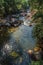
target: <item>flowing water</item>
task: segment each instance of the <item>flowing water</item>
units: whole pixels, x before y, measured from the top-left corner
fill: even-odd
[[[23,50],[32,49],[33,49],[33,48],[35,45],[35,41],[32,36],[32,32],[34,25],[33,26],[29,26],[28,23],[29,22],[31,21],[25,20],[25,18],[23,17],[20,18],[25,22],[19,26],[17,30],[12,32],[10,36],[11,36],[10,41],[11,44],[16,41],[19,45],[20,44],[23,49]],[[25,24],[24,25],[24,23],[25,23]],[[27,23],[27,24],[26,25],[26,23]]]
[[[4,56],[4,60],[7,56],[8,55],[8,60],[11,60],[9,62],[11,65],[29,65],[30,62],[30,57],[29,57],[29,54],[27,53],[27,50],[29,50],[29,49],[33,49],[35,45],[35,40],[33,39],[33,37],[32,37],[32,30],[33,30],[34,25],[31,26],[28,25],[30,24],[30,21],[26,20],[25,17],[20,17],[21,20],[23,20],[23,23],[19,27],[16,28],[13,28],[12,26],[10,30],[10,38],[7,43],[5,44],[1,51],[3,53],[1,55],[2,55],[2,57],[0,56],[0,60],[3,59]],[[11,56],[11,59],[10,58],[9,54],[10,54],[10,52],[15,52],[15,51],[18,52],[20,54],[20,57],[19,57],[16,59],[16,62],[14,61],[14,58],[12,58],[12,56]],[[24,51],[24,50],[26,50]],[[12,31],[13,30],[13,31]],[[9,43],[9,44],[8,44]],[[26,52],[25,52],[26,51]],[[9,64],[8,65],[9,65]]]

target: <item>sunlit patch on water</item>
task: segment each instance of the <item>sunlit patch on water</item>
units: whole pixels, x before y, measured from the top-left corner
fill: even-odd
[[[25,26],[29,26],[30,24],[30,20],[24,20],[24,23],[23,23]]]

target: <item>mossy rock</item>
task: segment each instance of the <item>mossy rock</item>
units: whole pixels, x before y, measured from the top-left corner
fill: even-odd
[[[14,51],[10,53],[11,56],[15,58],[19,56],[19,54]]]

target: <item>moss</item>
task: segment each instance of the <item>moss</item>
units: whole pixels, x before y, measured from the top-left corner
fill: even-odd
[[[19,54],[14,51],[9,54],[15,58],[19,56]]]

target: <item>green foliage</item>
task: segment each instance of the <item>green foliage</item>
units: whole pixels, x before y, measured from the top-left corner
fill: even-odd
[[[37,12],[33,15],[33,21],[37,23],[43,23],[43,13],[39,11]]]
[[[0,14],[4,14],[2,15],[6,14],[5,15],[14,13],[23,8],[24,10],[26,8],[27,4],[28,4],[26,0],[0,0]]]
[[[4,45],[2,44],[6,44],[4,43],[9,39],[9,35],[8,28],[2,27],[0,30],[0,48]]]
[[[32,10],[36,9],[37,11],[33,17],[33,20],[36,24],[34,28],[33,29],[33,35],[37,40],[38,45],[39,43],[39,47],[41,45],[42,47],[43,41],[43,0],[30,0],[30,6]]]
[[[34,32],[33,30],[34,36],[38,39],[42,39],[43,37],[43,24],[40,23],[38,24],[34,27]]]
[[[40,65],[40,61],[33,61],[32,60],[31,65]]]
[[[22,6],[25,10],[27,7],[27,2],[24,2],[22,5]]]

